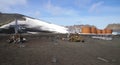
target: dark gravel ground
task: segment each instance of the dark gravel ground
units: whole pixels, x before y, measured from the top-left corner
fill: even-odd
[[[73,42],[58,40],[53,39],[55,38],[43,37],[44,38],[37,37],[39,38],[35,37],[34,38],[30,38],[26,43],[22,44],[25,47],[21,47],[20,48],[21,44],[10,44],[6,43],[6,39],[2,39],[1,37],[0,44],[0,65],[120,65],[120,38],[115,38],[112,40],[111,41],[105,40],[92,39],[92,38],[85,37],[85,41],[84,43],[80,42]]]

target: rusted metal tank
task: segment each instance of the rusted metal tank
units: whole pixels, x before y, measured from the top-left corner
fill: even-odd
[[[97,34],[102,34],[102,30],[98,29],[97,30]]]
[[[96,27],[91,27],[91,32],[92,34],[96,34],[97,32]]]
[[[81,30],[83,34],[90,34],[91,32],[91,27],[87,26],[83,26]]]
[[[103,31],[102,29],[102,34],[106,34],[106,29],[104,29]]]
[[[112,30],[110,29],[106,29],[106,34],[112,34]]]

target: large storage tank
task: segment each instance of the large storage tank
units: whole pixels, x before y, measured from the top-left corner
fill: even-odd
[[[112,34],[112,30],[110,29],[106,29],[106,34]]]
[[[102,34],[106,34],[106,29],[104,29],[103,31],[102,29]]]
[[[91,27],[87,26],[83,26],[81,30],[83,34],[90,34],[91,32]]]
[[[96,34],[97,32],[96,27],[91,27],[91,32],[92,34]]]
[[[97,30],[97,34],[102,34],[102,30],[98,29]]]

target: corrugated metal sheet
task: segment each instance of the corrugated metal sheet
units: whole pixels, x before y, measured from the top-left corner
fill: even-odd
[[[103,31],[102,29],[102,34],[106,34],[106,29],[104,29]]]
[[[91,27],[91,32],[92,34],[96,34],[97,33],[96,28],[97,27]]]
[[[82,33],[89,34],[91,33],[91,27],[87,26],[83,26],[81,30],[82,30]]]
[[[97,34],[102,34],[102,30],[98,29],[97,30]]]
[[[112,34],[112,30],[110,29],[106,29],[106,34]]]

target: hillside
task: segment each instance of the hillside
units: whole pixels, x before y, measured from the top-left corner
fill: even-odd
[[[9,23],[15,20],[16,17],[18,20],[25,20],[25,18],[22,18],[25,16],[20,14],[17,14],[13,13],[15,14],[4,13],[0,13],[0,26],[1,26],[5,24]]]
[[[15,27],[15,22],[17,18],[18,27],[17,25],[17,28],[21,30],[22,29],[23,29],[24,27],[25,31],[32,32],[42,32],[40,31],[44,32],[43,31],[47,32],[60,33],[68,33],[67,28],[62,26],[51,23],[49,23],[45,21],[37,19],[27,16],[19,14],[14,14],[4,13],[0,13],[0,30],[1,31],[3,32],[5,30],[1,30],[1,29],[5,29],[6,30],[7,29],[11,29],[11,26],[13,30]]]
[[[114,31],[120,31],[120,24],[109,24],[109,26],[108,24],[106,28],[108,29],[112,29]]]

